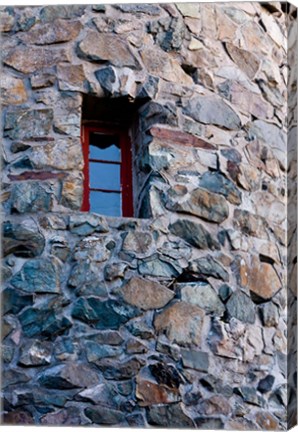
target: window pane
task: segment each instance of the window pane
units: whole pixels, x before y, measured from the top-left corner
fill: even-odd
[[[116,164],[103,163],[95,162],[90,162],[89,166],[90,174],[90,188],[94,188],[109,189],[120,191],[121,190],[120,175],[120,165]]]
[[[89,159],[97,159],[111,161],[116,161],[121,162],[121,155],[119,141],[119,136],[107,135],[101,134],[93,131],[90,135],[90,140],[89,142],[90,146],[90,150]]]
[[[121,193],[106,193],[102,192],[90,191],[90,211],[100,214],[110,216],[122,216],[121,203]]]

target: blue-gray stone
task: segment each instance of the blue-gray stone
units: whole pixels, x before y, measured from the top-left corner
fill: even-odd
[[[60,268],[55,258],[39,258],[37,259],[33,259],[26,262],[20,271],[11,278],[11,285],[24,291],[32,293],[34,292],[39,293],[60,293]]]
[[[231,296],[226,304],[226,308],[229,316],[237,319],[243,322],[254,324],[256,317],[255,306],[250,297],[242,291],[238,290],[238,291],[234,292]]]
[[[61,389],[84,388],[94,386],[99,383],[99,376],[94,370],[87,366],[83,364],[71,362],[66,362],[68,363],[58,365],[48,369],[41,373],[37,381],[42,385],[48,388]]]
[[[119,356],[123,353],[123,349],[118,347],[114,347],[107,345],[102,345],[92,341],[87,341],[84,345],[84,350],[86,353],[87,358],[89,362],[95,362],[103,358],[106,358]]]
[[[48,212],[52,209],[53,197],[53,193],[46,182],[42,183],[34,181],[30,182],[25,182],[17,183],[12,186],[11,195],[11,202],[12,212],[21,213],[35,213],[39,211]]]
[[[200,275],[208,277],[213,277],[217,279],[221,279],[224,281],[228,281],[229,277],[229,276],[228,272],[224,269],[222,265],[220,264],[209,255],[206,256],[195,260],[190,263],[189,269],[193,272],[197,273]]]
[[[194,423],[192,419],[185,414],[181,407],[181,404],[177,404],[165,405],[153,405],[148,408],[147,416],[147,420],[150,425],[159,426],[169,428],[187,428],[191,429],[194,428]]]
[[[53,339],[57,335],[63,333],[72,326],[72,324],[67,317],[59,316],[57,315],[54,310],[44,309],[28,308],[20,314],[19,318],[24,334],[29,337],[33,337],[39,335],[43,335]]]
[[[179,276],[182,270],[175,262],[174,266],[172,262],[168,262],[160,259],[155,255],[151,257],[140,261],[139,260],[138,270],[141,275],[158,277],[171,278]]]
[[[232,181],[228,179],[223,175],[217,172],[212,172],[206,171],[202,176],[199,182],[201,187],[210,191],[216,193],[220,194],[227,198],[232,204],[241,204],[241,192],[237,188]]]
[[[27,306],[31,306],[33,303],[33,295],[24,295],[16,290],[10,287],[8,287],[3,291],[2,296],[2,300],[3,314],[5,314],[11,312],[15,314],[19,313],[23,308]]]
[[[44,248],[45,243],[45,239],[34,220],[30,219],[24,221],[21,223],[17,223],[6,221],[3,224],[3,230],[2,245],[4,256],[8,255],[11,253],[18,257],[26,258],[30,258],[35,257],[41,254]]]
[[[125,13],[129,13],[136,14],[142,13],[154,16],[158,15],[162,12],[161,11],[160,7],[157,6],[152,4],[123,4],[119,5],[114,5],[115,8],[120,10]]]
[[[51,130],[53,119],[53,110],[51,109],[28,110],[22,109],[18,109],[16,110],[7,112],[5,119],[4,127],[5,131],[5,135],[14,140],[31,139],[42,138],[48,136]]]
[[[101,425],[117,425],[122,422],[125,418],[125,413],[119,410],[114,409],[109,407],[99,405],[93,408],[86,408],[84,411],[85,414],[93,423]]]
[[[190,244],[200,249],[209,249],[213,250],[216,249],[220,249],[220,246],[216,239],[213,239],[209,232],[205,229],[203,225],[193,221],[185,219],[178,219],[177,221],[169,225],[170,232],[179,237],[183,239]]]
[[[64,19],[70,19],[83,16],[86,5],[73,5],[69,4],[67,5],[50,5],[46,6],[41,10],[40,14],[40,18],[42,22],[49,22],[54,21],[59,18]]]

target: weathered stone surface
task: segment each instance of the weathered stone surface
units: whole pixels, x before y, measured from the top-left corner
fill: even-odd
[[[14,314],[16,314],[21,311],[24,307],[33,305],[33,296],[31,295],[24,295],[16,290],[9,287],[2,291],[2,302],[3,314],[10,312]]]
[[[51,128],[53,119],[53,109],[44,109],[32,110],[18,109],[16,110],[7,112],[4,125],[5,133],[9,138],[16,140],[30,139],[34,139],[38,138],[41,139],[47,136],[51,132]]]
[[[37,224],[33,219],[28,219],[19,223],[14,223],[6,220],[3,224],[3,230],[2,245],[4,256],[11,254],[11,253],[18,257],[32,258],[41,254],[44,248],[45,244],[45,239],[42,233],[41,233]]]
[[[173,130],[159,127],[155,126],[150,129],[150,134],[155,137],[163,141],[167,141],[168,142],[189,147],[201,148],[207,150],[214,150],[217,148],[210,143],[189,133],[182,132],[178,130]]]
[[[219,223],[223,222],[228,216],[229,210],[226,200],[222,196],[206,191],[199,188],[194,190],[189,194],[187,195],[186,199],[177,202],[172,199],[168,199],[166,203],[166,207],[170,210],[184,213],[188,213],[193,215],[198,216],[209,221]]]
[[[57,48],[54,50],[50,48],[40,47],[26,47],[22,46],[15,49],[4,58],[3,61],[5,64],[21,72],[26,73],[32,73],[36,71],[47,67],[51,67],[61,62],[69,62],[69,53],[66,49],[62,48]]]
[[[233,204],[238,205],[241,203],[241,194],[233,182],[232,182],[221,174],[217,172],[212,172],[206,171],[208,172],[204,173],[200,180],[200,186],[205,189],[209,190],[211,192],[217,193],[223,195],[227,200]]]
[[[125,251],[133,252],[138,255],[139,254],[146,254],[150,251],[152,246],[153,240],[151,233],[146,231],[129,231],[125,236],[125,237],[123,241],[122,249]]]
[[[22,384],[26,383],[31,380],[29,374],[24,371],[19,370],[21,369],[12,368],[11,369],[3,371],[2,378],[2,388],[6,388],[8,386],[18,384]]]
[[[224,396],[219,395],[215,395],[210,398],[203,401],[200,405],[200,411],[204,414],[208,416],[219,415],[224,415],[226,416],[230,414],[231,410],[231,408],[227,400]]]
[[[265,393],[269,392],[272,388],[275,381],[275,377],[272,375],[267,375],[266,377],[260,380],[257,388],[259,392],[264,393]]]
[[[103,33],[99,33],[95,31],[89,31],[84,38],[79,44],[79,53],[85,58],[91,61],[107,61],[116,66],[121,67],[126,66],[136,68],[138,63],[136,57],[127,43],[118,36]]]
[[[136,376],[142,365],[144,365],[144,362],[134,358],[131,359],[123,362],[115,361],[115,359],[107,359],[97,363],[97,366],[102,373],[106,379],[121,380],[129,379]]]
[[[236,130],[240,129],[241,125],[241,120],[233,109],[221,99],[217,97],[203,96],[200,95],[193,98],[187,103],[183,110],[183,112],[191,117],[197,121],[206,124],[211,124],[219,126],[229,130]]]
[[[23,40],[28,44],[43,45],[47,45],[65,42],[75,39],[78,35],[83,25],[78,21],[66,21],[62,19],[58,19],[51,23],[47,23],[37,24],[27,33],[23,36]]]
[[[74,215],[74,214],[70,215],[69,222],[69,228],[72,233],[84,236],[91,234],[94,232],[103,233],[107,233],[109,230],[106,220],[103,216],[93,214],[89,213],[90,214],[78,214]]]
[[[255,420],[258,425],[261,429],[272,430],[278,430],[280,426],[279,427],[279,422],[277,418],[273,416],[270,412],[262,411],[256,414]]]
[[[267,227],[266,221],[261,217],[253,214],[245,210],[235,209],[234,214],[234,223],[235,227],[240,228],[241,232],[247,235],[259,238],[267,239],[268,237],[266,229]]]
[[[147,14],[153,16],[159,15],[161,11],[161,10],[157,5],[151,4],[124,4],[120,5],[116,5],[114,6],[115,8],[120,10],[125,13],[142,13]]]
[[[53,85],[56,79],[56,75],[52,72],[46,70],[44,71],[38,71],[33,74],[30,79],[31,85],[33,89],[39,89],[49,87]]]
[[[61,364],[48,369],[41,373],[38,380],[40,384],[48,388],[65,388],[63,389],[80,388],[89,387],[95,384],[99,381],[99,376],[94,370],[87,366],[83,364],[69,362],[65,364]]]
[[[88,259],[94,262],[102,262],[107,260],[110,256],[110,250],[108,247],[108,239],[104,236],[102,237],[97,234],[92,235],[94,236],[88,236],[83,238],[76,247],[74,256],[75,260],[80,261]]]
[[[256,389],[252,387],[246,386],[241,386],[238,390],[237,388],[237,393],[238,393],[242,396],[243,400],[249,404],[258,406],[263,407],[264,405],[264,399],[260,396],[257,393]]]
[[[101,359],[106,358],[120,356],[123,351],[123,350],[118,347],[114,347],[107,345],[99,345],[97,342],[93,341],[87,341],[85,344],[86,355],[89,362],[93,362],[93,363]]]
[[[185,346],[193,344],[199,346],[201,342],[201,337],[202,323],[204,316],[204,311],[197,306],[189,304],[185,302],[178,302],[166,309],[155,317],[154,322],[155,329],[159,333],[165,333],[169,340],[183,346]]]
[[[123,279],[125,276],[125,272],[128,266],[127,263],[123,262],[118,262],[120,263],[115,262],[117,263],[112,263],[107,265],[104,270],[104,277],[106,281],[111,281],[115,280],[119,278]]]
[[[228,301],[226,305],[227,311],[230,317],[234,317],[243,322],[248,323],[254,324],[256,317],[255,308],[254,304],[248,295],[241,291],[235,291],[231,296]]]
[[[185,414],[180,403],[167,406],[168,405],[156,405],[152,406],[148,409],[147,418],[148,422],[150,425],[174,428],[193,428],[194,424],[193,420]]]
[[[182,362],[184,367],[194,369],[203,372],[208,372],[209,364],[209,357],[207,352],[190,350],[181,349]]]
[[[201,18],[200,6],[199,4],[187,3],[176,3],[176,6],[183,16],[187,17],[196,18]]]
[[[61,195],[61,204],[64,206],[73,210],[80,210],[82,205],[83,193],[83,179],[82,172],[75,171],[68,174],[67,179],[63,183]]]
[[[93,423],[101,425],[115,425],[121,423],[125,418],[125,413],[122,411],[114,409],[109,407],[102,406],[98,406],[95,408],[86,408],[84,411],[85,414]]]
[[[163,260],[159,259],[157,255],[147,258],[140,262],[138,269],[140,274],[146,276],[159,277],[170,278],[177,277],[181,271],[180,266],[172,261],[174,260],[168,261],[164,259]]]
[[[170,232],[185,240],[188,243],[200,249],[210,249],[212,250],[220,248],[219,244],[204,227],[203,225],[190,220],[184,219],[179,219],[168,227]]]
[[[27,92],[24,83],[24,81],[18,78],[15,78],[11,76],[3,74],[1,78],[1,101],[3,105],[16,105],[25,103],[27,100]]]
[[[10,32],[13,28],[15,22],[15,18],[13,13],[9,10],[1,10],[0,13],[0,31],[4,33],[6,32]]]
[[[191,77],[184,72],[177,60],[174,59],[168,55],[162,50],[155,49],[147,47],[141,51],[141,57],[146,69],[151,75],[156,76],[162,78],[167,81],[171,81],[177,83],[177,84],[192,85],[193,82]]]
[[[136,382],[136,396],[139,401],[139,406],[149,406],[159,404],[169,404],[177,402],[181,399],[177,388],[170,388],[165,385],[157,383],[153,378],[148,370],[145,368],[140,371],[137,377]]]
[[[227,42],[225,46],[230,56],[240,69],[243,70],[250,79],[254,78],[259,68],[260,64],[260,60],[252,53],[243,49],[241,49],[232,44]]]
[[[282,284],[275,269],[271,264],[264,262],[260,262],[257,257],[253,257],[251,266],[248,270],[248,286],[251,292],[251,295],[256,303],[263,302],[271,299],[281,288]]]
[[[18,425],[22,426],[27,425],[34,425],[35,423],[32,414],[26,411],[20,410],[14,410],[10,412],[6,412],[3,416],[3,424],[12,425]]]
[[[229,275],[227,271],[223,268],[221,264],[220,264],[209,255],[205,256],[207,257],[200,258],[195,260],[191,262],[189,266],[189,270],[195,273],[208,277],[213,277],[217,279],[221,279],[224,281],[228,281],[229,279]]]
[[[279,315],[278,308],[274,303],[270,302],[266,303],[265,303],[259,308],[260,312],[261,318],[263,325],[267,327],[278,326],[279,320]]]
[[[215,291],[208,283],[201,282],[195,283],[180,283],[179,287],[181,290],[181,299],[186,302],[192,304],[196,305],[203,309],[208,313],[214,313],[217,315],[221,315],[225,312],[225,308]]]
[[[41,9],[40,16],[40,17],[43,22],[49,22],[56,21],[56,19],[65,19],[67,20],[82,16],[86,7],[85,5],[49,5]]]
[[[124,300],[128,303],[139,308],[144,310],[157,309],[164,307],[174,296],[174,292],[168,289],[159,283],[154,281],[147,280],[142,278],[132,278],[121,290]]]
[[[22,346],[21,350],[21,354],[19,360],[19,364],[26,366],[35,366],[46,365],[51,363],[51,359],[53,348],[52,343],[45,341],[39,341],[37,340],[33,342],[29,341]]]
[[[33,259],[26,262],[20,271],[11,278],[10,283],[15,287],[27,292],[34,293],[32,292],[41,293],[60,293],[60,272],[61,270],[57,260],[53,257],[51,258],[43,258]]]

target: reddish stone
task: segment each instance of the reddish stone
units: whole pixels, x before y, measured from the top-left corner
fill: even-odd
[[[279,429],[279,423],[277,419],[272,415],[268,412],[258,412],[255,417],[255,420],[262,430],[274,430],[274,431]]]
[[[41,172],[27,171],[17,175],[9,174],[8,175],[9,179],[13,181],[26,180],[41,180],[58,179],[62,179],[66,177],[66,174],[64,173],[43,172]]]
[[[208,150],[216,150],[215,146],[199,138],[188,133],[176,130],[172,130],[158,127],[154,127],[149,130],[152,136],[162,140],[169,141],[175,144],[179,144],[191,147],[202,148]]]

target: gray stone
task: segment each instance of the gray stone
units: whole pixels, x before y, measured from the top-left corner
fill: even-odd
[[[104,270],[104,277],[106,281],[112,281],[118,278],[119,278],[123,279],[125,275],[125,272],[128,266],[127,263],[123,262],[115,262],[117,263],[112,263],[107,265]]]
[[[254,237],[267,239],[268,237],[266,230],[267,226],[265,219],[260,216],[255,215],[246,210],[234,209],[234,217],[233,219],[235,227],[240,229],[242,233]]]
[[[107,66],[109,67],[102,68],[95,72],[95,75],[102,88],[103,88],[106,95],[107,96],[117,95],[119,93],[120,87],[120,83],[118,75],[116,71],[112,66]]]
[[[15,140],[32,139],[41,139],[46,137],[51,131],[52,124],[53,120],[53,109],[39,109],[31,110],[19,109],[19,110],[7,112],[4,125],[5,133],[8,137]]]
[[[132,278],[121,290],[121,292],[125,301],[130,304],[144,310],[157,309],[164,307],[174,296],[174,292],[168,289],[159,283],[154,281],[147,280],[142,278]]]
[[[221,174],[217,172],[211,172],[207,171],[202,176],[199,183],[201,187],[206,189],[212,192],[220,194],[226,197],[228,201],[233,204],[237,205],[241,204],[241,192],[237,188],[234,183]]]
[[[227,271],[215,260],[213,259],[211,255],[207,255],[206,257],[199,258],[191,262],[189,268],[190,271],[200,274],[207,277],[213,277],[217,279],[221,279],[224,281],[228,281],[229,279],[229,275]]]
[[[182,404],[178,404],[164,405],[154,405],[149,408],[147,414],[147,420],[150,425],[159,426],[170,428],[193,428],[194,424],[193,420],[185,414],[182,408]]]
[[[26,142],[18,141],[14,141],[13,143],[12,141],[11,147],[10,149],[12,153],[17,153],[22,152],[30,148],[31,147],[30,144],[24,143]]]
[[[144,362],[140,363],[141,360],[135,358],[131,358],[131,359],[123,362],[115,361],[115,359],[108,359],[101,362],[97,362],[97,367],[102,373],[105,378],[109,380],[120,380],[120,381],[132,378],[136,376]]]
[[[118,36],[105,33],[99,33],[93,30],[89,30],[83,40],[79,44],[79,55],[91,61],[106,61],[118,67],[123,67],[125,66],[134,68],[137,66],[137,62],[136,58],[128,44]]]
[[[259,312],[260,310],[261,319],[264,326],[269,327],[277,327],[279,322],[279,312],[278,308],[274,303],[270,302],[266,303],[265,303],[261,306],[260,307]]]
[[[2,374],[2,388],[5,388],[11,385],[19,385],[26,383],[31,379],[30,375],[25,372],[18,369],[12,367],[11,369],[4,370]]]
[[[265,402],[263,398],[257,394],[257,392],[255,388],[247,386],[243,386],[239,388],[238,387],[237,391],[242,397],[245,402],[249,404],[258,406],[263,407],[265,406]]]
[[[77,234],[83,236],[87,236],[95,232],[101,233],[105,233],[109,232],[109,228],[107,224],[106,220],[103,216],[97,215],[91,213],[83,214],[71,214],[69,218],[69,228],[72,233]]]
[[[181,270],[177,264],[173,265],[173,263],[165,261],[160,259],[155,255],[151,257],[146,259],[145,259],[138,264],[138,269],[140,274],[146,276],[170,278],[176,277],[180,274]]]
[[[151,233],[146,231],[130,231],[126,233],[126,234],[123,241],[122,249],[127,252],[132,252],[136,254],[136,255],[141,254],[141,255],[146,254],[150,251],[153,243],[153,239]]]
[[[22,346],[20,355],[19,360],[19,364],[26,366],[38,366],[50,364],[52,355],[53,348],[53,344],[51,342],[34,340],[36,341],[29,341]]]
[[[197,283],[180,283],[179,287],[181,290],[181,299],[184,301],[198,306],[206,311],[206,313],[213,313],[220,316],[224,314],[225,308],[215,291],[208,283],[199,282]]]
[[[60,18],[67,20],[83,16],[86,6],[84,5],[74,5],[68,4],[70,5],[49,5],[43,8],[40,13],[40,17],[42,22],[50,22],[55,21]]]
[[[220,395],[215,395],[207,399],[206,399],[200,403],[200,412],[205,415],[207,416],[220,415],[227,416],[229,415],[231,411],[231,407],[227,400],[224,396]]]
[[[232,293],[233,292],[230,286],[226,284],[223,284],[219,289],[219,296],[224,303],[228,300]]]
[[[38,382],[43,386],[49,388],[58,389],[62,389],[83,388],[90,387],[99,382],[99,376],[94,370],[87,366],[79,363],[67,362],[67,363],[58,365],[47,369],[39,375]]]
[[[11,363],[13,359],[15,351],[15,349],[13,346],[5,344],[2,344],[1,347],[2,359],[4,363]]]
[[[208,372],[209,364],[209,358],[208,353],[201,351],[195,351],[193,350],[191,351],[183,349],[182,348],[181,353],[183,366],[189,368],[197,370],[203,372]]]
[[[255,307],[254,303],[252,301],[249,296],[241,291],[237,291],[232,294],[227,303],[226,306],[229,316],[236,318],[242,322],[254,324],[256,318]]]
[[[97,5],[92,5],[92,10],[95,12],[104,13],[106,10],[106,6],[101,4],[95,4]]]
[[[252,53],[243,49],[241,49],[230,43],[225,43],[225,46],[230,56],[240,69],[243,70],[250,79],[253,79],[257,72],[259,68],[260,64],[260,60]]]
[[[122,422],[125,418],[125,413],[119,410],[116,410],[109,407],[102,406],[98,406],[95,408],[86,408],[84,411],[85,414],[93,423],[101,425],[117,425]]]
[[[115,331],[113,331],[107,330],[109,331],[105,331],[97,332],[95,335],[88,337],[88,340],[95,342],[98,345],[109,345],[116,346],[121,345],[124,341],[119,332]]]
[[[85,424],[85,419],[82,423],[81,415],[76,406],[71,406],[64,409],[54,411],[42,416],[39,422],[44,425],[54,426],[55,424],[57,427],[64,424],[76,426],[80,425]]]
[[[203,225],[190,220],[184,219],[178,219],[177,221],[169,225],[170,232],[179,237],[183,239],[190,244],[201,249],[210,249],[212,250],[221,248],[216,239],[212,238],[211,234],[205,229]]]
[[[120,10],[125,13],[129,13],[136,14],[143,13],[148,15],[155,16],[159,15],[161,13],[161,9],[157,6],[152,4],[124,4],[120,5],[116,5],[114,6],[115,8]]]
[[[52,86],[55,82],[57,76],[53,73],[45,70],[46,71],[38,71],[33,74],[30,79],[32,89],[39,89],[48,87]]]
[[[241,121],[239,117],[234,110],[221,99],[217,97],[203,96],[196,96],[189,101],[183,109],[183,112],[197,121],[204,124],[212,124],[218,126],[223,127],[230,130],[236,130],[240,129],[241,125]]]
[[[116,408],[117,404],[115,400],[115,396],[117,396],[117,392],[114,385],[107,384],[101,383],[85,390],[79,393],[76,397],[76,399],[84,401],[91,402],[97,405],[104,406],[112,408]]]
[[[167,195],[166,206],[169,210],[176,211],[180,213],[188,213],[194,215],[212,222],[221,223],[227,218],[229,214],[229,210],[228,205],[225,199],[221,196],[207,191],[203,189],[198,188],[193,190],[184,200],[177,201]]]
[[[57,260],[54,258],[45,258],[33,259],[26,262],[20,271],[13,276],[10,282],[15,287],[27,292],[34,293],[32,292],[41,293],[60,293],[60,272],[61,270]]]
[[[108,246],[109,242],[107,236],[92,235],[94,236],[88,236],[83,238],[76,247],[74,254],[75,260],[80,261],[84,261],[89,260],[94,263],[98,263],[106,261],[110,256],[111,252]]]
[[[84,350],[86,353],[87,358],[89,362],[93,362],[93,363],[104,358],[114,357],[119,356],[121,355],[123,351],[122,349],[118,347],[114,347],[107,345],[99,345],[97,342],[93,341],[87,341],[85,344]]]
[[[201,345],[201,339],[202,325],[205,314],[203,310],[197,306],[184,302],[178,302],[156,315],[154,321],[154,326],[158,334],[165,333],[169,340],[183,346],[191,345],[193,344],[197,346]]]
[[[267,393],[271,390],[273,386],[275,381],[275,377],[272,375],[267,375],[267,376],[259,381],[257,389],[261,394]]]
[[[11,253],[18,257],[29,258],[37,256],[41,254],[44,248],[45,243],[45,239],[43,235],[40,231],[36,222],[32,219],[28,219],[20,223],[15,223],[8,221],[3,222],[3,230],[2,245],[4,256],[11,254]]]

